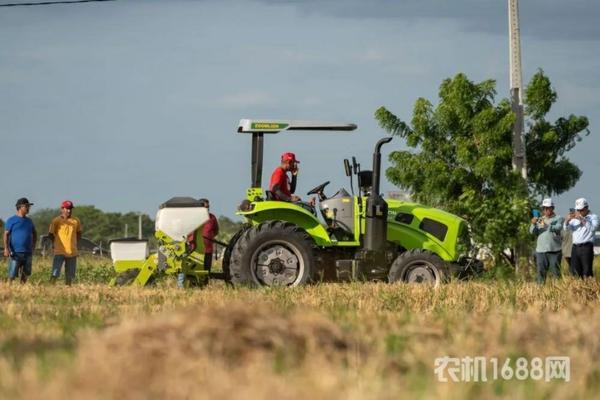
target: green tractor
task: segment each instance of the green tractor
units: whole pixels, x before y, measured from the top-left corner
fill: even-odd
[[[149,255],[147,240],[126,239],[114,240],[110,245],[116,276],[110,284],[144,286],[162,275],[184,275],[186,286],[204,286],[211,278],[224,279],[233,285],[262,286],[294,286],[321,281],[352,281],[425,282],[437,285],[453,276],[464,277],[481,270],[482,264],[466,255],[470,246],[467,224],[463,219],[438,209],[400,200],[384,200],[379,193],[381,170],[381,147],[393,139],[389,137],[377,142],[373,156],[373,169],[361,171],[353,156],[352,163],[344,159],[345,174],[350,178],[351,194],[342,188],[329,198],[325,193],[328,181],[306,193],[320,198],[318,210],[309,203],[274,201],[271,192],[261,189],[264,135],[296,130],[319,131],[354,131],[357,127],[353,124],[326,124],[314,122],[241,120],[237,132],[252,135],[252,183],[237,213],[245,218],[246,224],[232,238],[226,246],[222,261],[223,273],[209,272],[203,266],[204,251],[201,228],[208,220],[208,211],[199,201],[189,197],[175,197],[162,204],[157,214],[155,235],[159,248],[157,253]],[[354,196],[354,176],[357,180],[359,192]],[[190,235],[195,232],[195,239],[190,242]]]
[[[354,157],[352,163],[344,159],[345,172],[353,189],[354,175],[357,179],[359,192],[356,196],[342,189],[330,196],[325,195],[325,189],[330,182],[324,182],[308,192],[307,196],[316,195],[319,200],[318,210],[309,203],[274,201],[273,194],[261,188],[264,136],[297,130],[314,131],[353,131],[358,127],[353,124],[332,124],[313,122],[242,119],[237,133],[252,135],[251,172],[251,186],[237,213],[245,218],[246,224],[231,240],[226,248],[222,263],[225,278],[234,285],[261,286],[296,286],[319,281],[351,281],[424,282],[438,285],[453,276],[463,277],[481,269],[482,263],[467,256],[469,245],[468,225],[462,218],[438,209],[399,200],[384,200],[380,194],[381,164],[381,147],[393,139],[389,137],[379,140],[375,146],[372,170],[361,170]]]

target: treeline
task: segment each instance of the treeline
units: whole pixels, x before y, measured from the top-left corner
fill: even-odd
[[[150,240],[151,244],[155,244],[154,237],[154,232],[155,222],[153,218],[146,214],[135,212],[120,213],[118,212],[105,212],[90,205],[86,205],[73,208],[73,215],[81,220],[84,230],[83,236],[97,244],[101,244],[105,249],[110,239],[122,238],[126,236],[131,237],[138,237],[138,221],[140,214],[142,221],[142,237]],[[35,211],[29,215],[33,221],[39,236],[47,234],[49,226],[53,218],[61,214],[59,208],[46,208]],[[241,222],[236,222],[225,216],[218,217],[220,229],[220,235],[216,238],[222,241],[227,241],[241,226]],[[4,223],[0,219],[0,227],[3,231]]]

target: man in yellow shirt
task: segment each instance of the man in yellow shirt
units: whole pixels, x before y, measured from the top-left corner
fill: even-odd
[[[78,218],[72,216],[73,202],[66,200],[61,203],[61,215],[53,219],[49,229],[49,236],[53,242],[54,252],[54,256],[51,276],[50,281],[55,282],[60,275],[60,271],[63,263],[65,264],[65,283],[70,286],[75,276],[77,257],[77,243],[82,234],[82,225]]]

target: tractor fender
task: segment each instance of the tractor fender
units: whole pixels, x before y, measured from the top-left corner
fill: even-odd
[[[304,229],[311,237],[317,246],[326,247],[332,246],[332,242],[326,229],[314,214],[302,207],[293,203],[280,201],[263,201],[252,203],[251,209],[247,211],[239,211],[237,214],[245,217],[250,224],[255,225],[268,221],[281,221],[290,222]]]

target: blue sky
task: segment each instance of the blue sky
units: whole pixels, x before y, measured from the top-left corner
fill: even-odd
[[[299,195],[328,179],[331,191],[348,185],[341,160],[355,154],[364,167],[370,163],[374,143],[384,135],[372,115],[381,104],[409,120],[415,98],[422,96],[435,101],[440,81],[463,71],[473,80],[496,79],[499,99],[508,95],[508,48],[506,2],[493,0],[419,1],[301,0],[275,1],[207,0],[131,1],[121,0],[112,2],[28,7],[0,8],[0,156],[5,167],[0,182],[0,216],[5,219],[13,213],[15,200],[24,195],[37,204],[34,209],[57,206],[64,198],[110,211],[141,211],[153,214],[160,203],[177,194],[211,198],[214,212],[232,217],[250,182],[250,137],[234,133],[240,118],[280,118],[354,122],[360,127],[353,133],[288,133],[266,138],[263,187],[283,151],[294,151],[301,162]],[[600,209],[599,160],[600,137],[593,132],[600,113],[599,87],[600,55],[599,3],[592,1],[530,0],[521,4],[522,57],[525,83],[541,67],[549,76],[560,97],[550,117],[573,113],[589,116],[591,134],[568,155],[584,172],[578,186],[558,198],[558,209],[562,214],[580,195],[589,198],[592,209]],[[384,148],[384,155],[405,145],[398,138]],[[388,183],[382,184],[385,191],[395,189]]]

